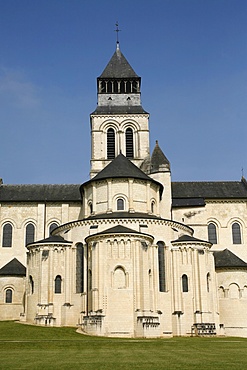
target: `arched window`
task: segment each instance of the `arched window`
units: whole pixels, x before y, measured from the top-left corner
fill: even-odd
[[[12,303],[13,293],[12,289],[7,289],[5,293],[5,303]]]
[[[153,200],[151,203],[151,213],[154,213],[154,209],[155,203]]]
[[[62,279],[60,275],[57,275],[55,279],[55,292],[56,294],[60,294],[61,293],[62,283]]]
[[[157,243],[158,247],[158,257],[159,275],[159,291],[161,292],[165,292],[166,285],[165,276],[165,251],[164,244],[163,242],[159,242]]]
[[[33,224],[29,223],[26,227],[26,237],[25,239],[26,245],[34,242],[34,239],[35,229]]]
[[[188,278],[186,274],[183,274],[182,277],[182,291],[184,292],[188,292]]]
[[[4,225],[3,229],[2,246],[3,247],[12,247],[12,229],[13,229],[11,224],[9,223],[8,223]]]
[[[89,202],[88,206],[89,204],[89,211],[91,215],[93,212],[93,206],[92,202]]]
[[[126,157],[131,159],[132,158],[134,157],[133,139],[133,130],[131,128],[127,128],[126,131],[125,135],[126,145]]]
[[[211,291],[210,290],[210,273],[207,273],[206,280],[207,278],[207,292]]]
[[[30,294],[33,294],[34,292],[34,282],[32,277],[30,274],[29,279],[29,288]]]
[[[209,242],[213,244],[217,244],[217,234],[216,225],[213,223],[209,223],[208,226],[208,238]]]
[[[229,285],[229,298],[234,299],[239,299],[240,293],[239,286],[235,283],[233,283]]]
[[[124,269],[121,267],[119,266],[115,269],[114,274],[114,288],[117,289],[121,289],[126,288],[126,277]]]
[[[241,229],[239,223],[236,223],[236,222],[232,224],[232,236],[233,244],[240,244],[242,243],[241,238]]]
[[[122,198],[118,198],[117,201],[117,210],[124,210],[124,200]]]
[[[84,278],[83,280],[84,274],[84,249],[82,243],[80,243],[77,245],[76,254],[76,293],[82,293],[84,290]]]
[[[54,222],[54,223],[51,224],[49,228],[49,235],[51,235],[53,230],[57,227],[58,227],[58,224]]]
[[[115,157],[115,132],[113,128],[109,128],[107,131],[107,159],[114,159]]]

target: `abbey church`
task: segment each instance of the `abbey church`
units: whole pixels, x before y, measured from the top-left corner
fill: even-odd
[[[97,107],[90,116],[91,128],[91,164],[90,181],[76,185],[10,185],[0,182],[0,320],[17,320],[31,324],[53,326],[75,326],[84,334],[115,337],[162,337],[195,335],[200,336],[219,335],[247,337],[247,183],[245,178],[232,182],[172,182],[170,164],[161,148],[162,142],[158,142],[150,153],[149,140],[149,114],[141,105],[141,80],[122,53],[118,41],[116,50],[102,73],[97,79]]]

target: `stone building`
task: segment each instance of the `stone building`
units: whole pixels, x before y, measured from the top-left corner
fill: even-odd
[[[247,244],[247,184],[245,179],[233,182],[172,182],[170,164],[157,142],[151,155],[149,149],[149,115],[141,105],[141,79],[132,68],[122,53],[117,42],[116,50],[103,72],[97,79],[98,102],[95,111],[90,115],[92,148],[90,180],[81,185],[10,185],[0,184],[0,239],[1,243],[0,278],[0,320],[20,320],[39,325],[62,326],[78,326],[86,333],[96,335],[130,337],[162,337],[176,335],[226,335],[247,336]]]

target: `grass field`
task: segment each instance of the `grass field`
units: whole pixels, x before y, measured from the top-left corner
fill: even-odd
[[[214,370],[222,369],[226,370],[247,369],[247,339],[239,338],[182,338],[160,339],[117,339],[86,336],[76,333],[74,328],[59,328],[37,327],[11,322],[0,322],[0,369],[97,369],[126,369],[130,370],[135,369],[169,369],[197,369],[201,370],[206,369]]]

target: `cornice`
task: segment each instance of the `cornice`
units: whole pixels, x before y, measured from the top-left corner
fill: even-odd
[[[157,219],[153,218],[151,219],[143,217],[144,218],[133,218],[130,217],[126,218],[118,218],[110,219],[112,218],[93,219],[87,220],[87,219],[69,222],[69,223],[59,226],[56,230],[56,234],[59,234],[61,232],[68,232],[74,228],[86,226],[107,225],[122,225],[124,226],[132,224],[143,225],[141,224],[148,225],[156,225],[167,226],[172,228],[177,231],[182,231],[191,235],[193,234],[192,228],[186,225],[177,222],[172,220],[162,219]]]

